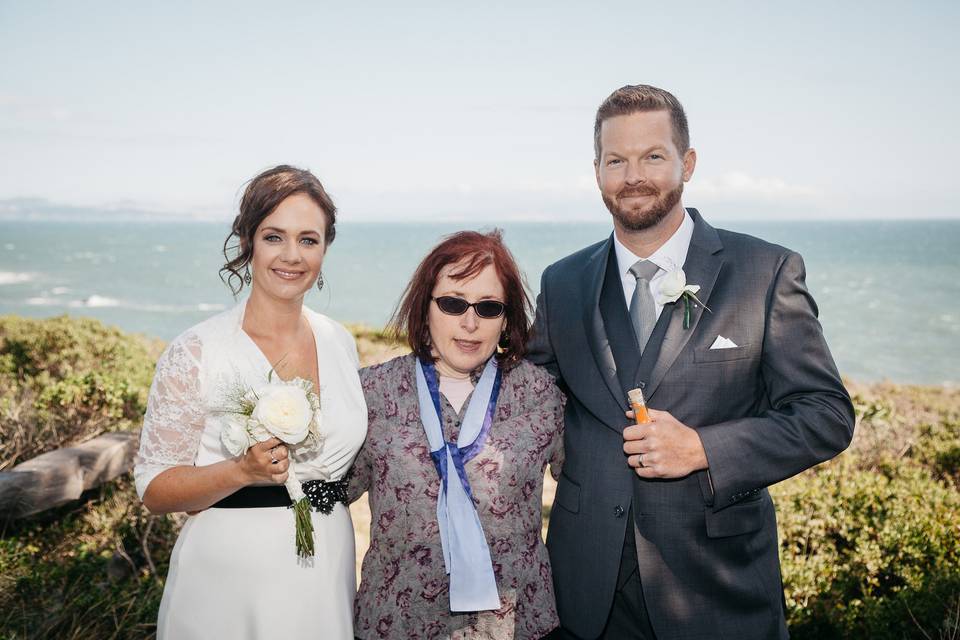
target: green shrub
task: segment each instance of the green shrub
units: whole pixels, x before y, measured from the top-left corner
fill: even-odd
[[[791,633],[795,639],[863,638],[886,639],[923,636],[921,630],[938,630],[960,588],[960,496],[955,487],[933,478],[925,467],[907,460],[884,466],[885,473],[858,469],[854,457],[848,455],[774,487],[782,543],[781,558]]]
[[[930,469],[935,476],[950,480],[960,487],[960,420],[950,420],[920,426],[916,444],[911,448],[910,456],[917,461]]]
[[[867,385],[848,383],[857,417],[857,424],[851,449],[858,467],[864,469],[877,469],[901,458],[910,458],[930,468],[935,477],[953,478],[954,483],[958,481],[958,465],[960,436],[960,388],[924,387],[886,383]]]
[[[0,469],[8,468],[18,462],[71,443],[88,439],[104,431],[137,428],[145,408],[156,359],[160,343],[124,333],[95,320],[61,317],[41,320],[4,316],[0,320]]]
[[[149,382],[156,356],[156,345],[107,326],[96,320],[63,316],[46,319],[33,319],[2,315],[0,319],[0,371],[15,374],[23,382],[58,380],[72,375],[93,371],[124,373],[133,383]]]
[[[40,420],[53,420],[78,425],[85,422],[96,429],[102,426],[102,422],[115,422],[121,419],[136,420],[142,417],[146,407],[147,390],[132,384],[130,380],[117,374],[104,374],[97,372],[87,372],[82,374],[75,374],[51,384],[41,391],[34,404]]]
[[[150,516],[141,505],[128,476],[90,492],[84,501],[11,525],[0,537],[0,638],[19,640],[49,638],[152,638],[168,560],[180,524],[173,516]]]

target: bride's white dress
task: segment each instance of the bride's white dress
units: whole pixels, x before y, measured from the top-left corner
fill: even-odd
[[[211,508],[189,517],[174,548],[158,618],[158,639],[180,640],[217,638],[244,639],[279,637],[353,638],[352,612],[355,589],[355,557],[353,529],[348,509],[338,502],[330,514],[312,513],[315,536],[315,559],[306,562],[296,556],[294,513],[288,508]],[[136,487],[141,498],[150,482],[167,468],[180,465],[207,465],[231,458],[220,442],[221,416],[217,413],[230,406],[231,391],[241,385],[249,389],[265,383],[271,364],[241,327],[246,303],[195,326],[173,340],[159,360],[148,403],[135,470]],[[354,338],[339,324],[304,307],[304,313],[314,331],[317,350],[324,440],[322,451],[311,461],[296,463],[297,479],[333,481],[345,477],[366,435],[367,411],[357,373],[359,365]]]

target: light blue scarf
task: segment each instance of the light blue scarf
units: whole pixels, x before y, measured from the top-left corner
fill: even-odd
[[[437,376],[434,365],[417,361],[416,374],[421,420],[441,483],[437,504],[437,515],[446,570],[449,575],[450,611],[455,612],[494,610],[501,607],[489,550],[480,520],[473,503],[470,485],[463,465],[479,453],[488,435],[500,388],[502,373],[491,356],[473,393],[465,413],[457,443],[446,442],[443,436]],[[459,481],[449,482],[451,468],[455,470]]]

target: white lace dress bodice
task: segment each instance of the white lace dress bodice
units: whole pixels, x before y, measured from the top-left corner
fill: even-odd
[[[266,383],[271,364],[242,328],[245,302],[192,328],[173,340],[159,359],[149,397],[135,469],[136,486],[141,499],[150,482],[165,470],[178,465],[209,465],[232,457],[220,441],[224,410],[230,408],[232,395],[237,388],[254,388]],[[299,480],[338,480],[347,473],[366,434],[366,408],[357,374],[359,362],[353,338],[342,326],[326,317],[304,308],[304,313],[314,331],[317,353],[324,440],[323,448],[315,458],[295,463]]]

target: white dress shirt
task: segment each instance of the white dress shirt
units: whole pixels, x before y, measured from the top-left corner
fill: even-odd
[[[650,282],[650,287],[655,303],[658,320],[664,306],[659,303],[657,294],[661,280],[667,272],[677,268],[682,268],[686,259],[695,224],[689,214],[685,212],[682,222],[674,234],[647,259],[661,268]],[[628,270],[641,258],[631,252],[614,234],[614,246],[625,300],[628,310],[630,305],[637,282],[635,277]]]

